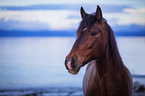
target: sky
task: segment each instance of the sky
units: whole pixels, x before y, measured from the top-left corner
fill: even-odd
[[[4,30],[8,31],[15,30],[27,30],[31,31],[46,30],[76,30],[81,20],[80,11],[80,7],[83,6],[83,7],[87,13],[92,13],[96,11],[96,8],[98,4],[101,8],[103,13],[103,16],[115,31],[122,30],[122,31],[126,30],[130,31],[134,30],[143,31],[145,32],[145,1],[143,0],[0,0],[0,30]]]

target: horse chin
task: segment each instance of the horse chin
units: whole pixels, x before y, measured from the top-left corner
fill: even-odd
[[[80,65],[79,67],[72,69],[68,69],[68,72],[71,74],[76,75],[79,71],[81,67]]]
[[[76,72],[72,70],[68,70],[69,73],[75,75],[79,72]]]

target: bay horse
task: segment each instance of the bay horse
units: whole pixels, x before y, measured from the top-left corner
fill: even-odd
[[[82,6],[80,11],[81,13],[82,20],[78,29],[76,33],[77,37],[75,42],[70,52],[67,56],[65,62],[65,66],[69,73],[73,74],[77,74],[82,66],[88,64],[84,78],[83,83],[83,92],[85,96],[132,96],[133,86],[132,77],[129,71],[125,66],[122,60],[118,50],[114,34],[111,28],[105,19],[103,19],[101,8],[97,5],[97,9],[95,13],[93,14],[89,14],[84,11],[83,7]]]

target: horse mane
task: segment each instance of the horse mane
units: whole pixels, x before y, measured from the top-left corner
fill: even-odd
[[[108,32],[108,38],[109,48],[111,55],[112,56],[114,65],[116,70],[118,71],[122,68],[120,67],[123,67],[123,62],[119,52],[118,49],[115,37],[114,33],[112,29],[109,25],[105,19],[104,20],[106,21],[104,21],[106,24]]]

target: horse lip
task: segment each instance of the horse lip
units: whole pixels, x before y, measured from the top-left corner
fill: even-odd
[[[74,75],[76,75],[79,71],[82,65],[82,64],[79,66],[78,67],[75,71],[75,69],[68,69],[68,72]]]

